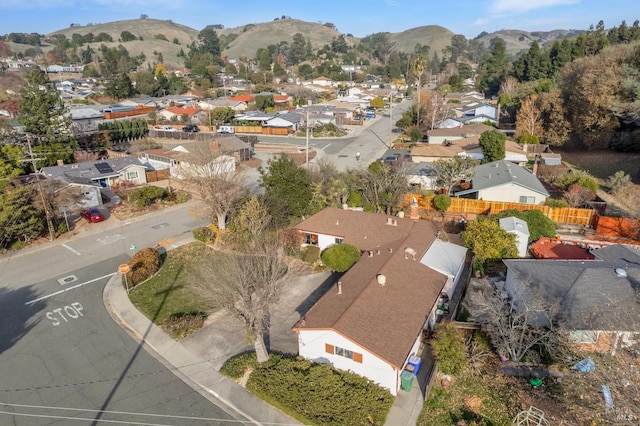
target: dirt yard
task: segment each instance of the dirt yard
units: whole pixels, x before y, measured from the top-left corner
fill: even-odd
[[[623,153],[610,150],[598,151],[567,151],[556,149],[556,151],[562,155],[563,162],[572,167],[578,168],[586,171],[598,179],[602,190],[597,194],[608,203],[618,205],[624,212],[623,216],[634,217],[640,217],[640,153]],[[608,177],[620,170],[622,170],[631,177],[633,183],[620,194],[615,195],[607,193],[606,182]]]

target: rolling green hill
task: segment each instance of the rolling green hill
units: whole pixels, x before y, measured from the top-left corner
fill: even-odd
[[[179,68],[185,64],[177,55],[181,48],[188,53],[188,46],[197,38],[198,30],[166,20],[148,19],[119,20],[107,23],[68,27],[47,35],[63,34],[70,40],[75,33],[84,35],[90,32],[95,36],[103,32],[109,34],[115,42],[103,43],[110,47],[117,47],[120,43],[134,56],[144,53],[148,62],[154,62],[157,57],[154,52],[162,53],[164,61],[168,68]],[[244,25],[240,27],[216,30],[219,35],[237,34],[237,36],[222,53],[229,58],[254,57],[258,49],[285,42],[292,43],[294,33],[302,33],[314,50],[328,44],[342,33],[334,28],[322,24],[294,19],[279,19],[269,22]],[[435,25],[426,25],[395,33],[387,33],[394,50],[413,54],[416,44],[430,47],[429,55],[438,54],[449,44],[454,33],[446,28]],[[506,41],[508,53],[515,54],[529,47],[532,41],[537,40],[543,46],[560,38],[577,36],[581,31],[571,30],[559,30],[543,32],[529,32],[518,30],[502,30],[489,34],[483,34],[478,38],[488,47],[493,37],[500,37]],[[127,42],[119,41],[122,31],[128,31],[139,39]],[[8,43],[13,52],[23,52],[32,46]],[[358,38],[346,37],[348,43],[353,45],[359,42]],[[91,47],[97,50],[102,43],[92,43]],[[52,47],[42,45],[41,50],[45,53]],[[371,32],[384,32],[384,29],[376,29]],[[159,35],[165,36],[166,40],[158,39]]]

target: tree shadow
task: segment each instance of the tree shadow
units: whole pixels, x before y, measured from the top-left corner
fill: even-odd
[[[0,330],[0,354],[9,349],[40,322],[41,318],[35,318],[36,314],[44,309],[47,304],[43,301],[38,301],[28,304],[26,303],[37,298],[37,294],[31,285],[15,289],[0,288],[0,312],[2,312],[2,326]]]
[[[338,280],[342,275],[342,273],[334,272],[328,276],[326,280],[319,286],[294,309],[299,313],[300,317],[303,317],[320,298],[325,295],[330,288],[335,285]]]

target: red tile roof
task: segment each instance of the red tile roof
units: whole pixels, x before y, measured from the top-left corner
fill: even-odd
[[[247,94],[245,95],[239,95],[228,98],[233,101],[248,102],[246,103],[254,101],[254,96],[252,95]]]

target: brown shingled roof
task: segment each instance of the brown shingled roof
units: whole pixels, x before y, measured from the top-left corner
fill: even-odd
[[[471,124],[453,128],[433,129],[427,132],[428,136],[448,136],[469,137],[475,135],[479,135],[486,131],[495,130],[495,128],[482,124],[476,123]]]
[[[371,234],[379,245],[372,249],[370,257],[369,251],[341,278],[342,295],[333,290],[328,292],[307,312],[302,320],[294,326],[294,330],[311,329],[331,329],[370,351],[397,368],[402,368],[416,339],[420,333],[448,278],[419,262],[435,239],[436,229],[432,222],[398,219],[398,226],[386,225],[386,215],[332,209],[315,222],[337,220],[346,225],[347,232],[339,234],[355,238],[356,230],[351,226],[362,229],[374,223],[378,232]],[[303,223],[306,229],[321,233],[319,226],[312,226],[308,223],[313,217]],[[411,255],[405,257],[405,250],[408,246],[416,251],[415,261]],[[380,285],[377,280],[378,273],[386,277],[386,285]],[[378,216],[381,220],[381,225],[370,215]],[[393,229],[395,234],[386,231]]]

